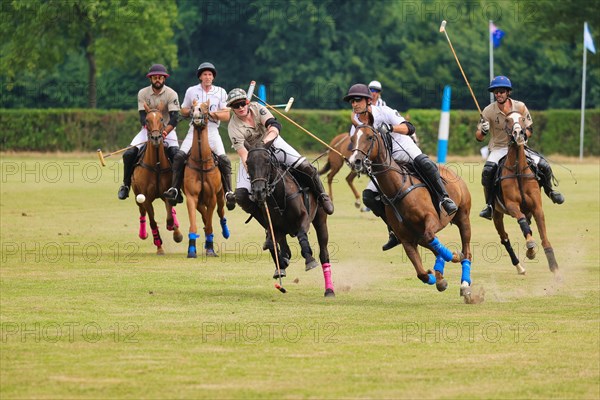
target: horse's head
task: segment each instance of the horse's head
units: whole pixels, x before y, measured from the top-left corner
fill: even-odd
[[[146,126],[148,137],[148,141],[157,147],[163,140],[162,132],[164,131],[165,127],[162,110],[163,106],[161,101],[157,109],[151,109],[147,104],[143,104],[146,111]]]
[[[201,128],[207,125],[208,121],[209,112],[210,106],[210,99],[206,102],[199,102],[194,100],[192,104],[191,114],[192,118],[192,123],[196,126]]]
[[[520,113],[516,111],[512,111],[507,115],[505,128],[506,132],[510,139],[510,142],[519,145],[524,145],[526,141],[526,135],[524,126],[525,122],[524,117]]]
[[[251,189],[253,197],[258,204],[262,204],[267,200],[269,184],[271,177],[271,161],[270,148],[273,142],[273,140],[264,144],[260,141],[256,146],[252,147],[245,143],[248,153],[246,163],[251,183]]]
[[[369,124],[363,124],[355,125],[355,132],[351,140],[353,147],[352,153],[348,161],[353,171],[358,173],[367,172],[366,170],[370,168],[371,162],[377,158],[379,149],[379,143],[378,139],[379,133],[373,128],[373,116],[369,113]]]

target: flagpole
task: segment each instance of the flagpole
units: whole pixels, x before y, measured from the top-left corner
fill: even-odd
[[[493,79],[494,75],[494,66],[493,49],[493,45],[492,32],[491,30],[493,22],[492,20],[489,20],[488,28],[489,50],[489,65],[490,63],[489,79],[490,83]],[[490,103],[493,103],[494,99],[494,97],[493,93],[490,93]]]
[[[587,22],[584,22],[584,34],[583,57],[582,80],[582,87],[581,110],[580,135],[580,150],[579,155],[580,161],[583,160],[583,154],[584,132],[584,124],[585,104],[586,82],[586,63],[587,59],[586,57],[587,53],[587,49],[585,43],[585,35]]]

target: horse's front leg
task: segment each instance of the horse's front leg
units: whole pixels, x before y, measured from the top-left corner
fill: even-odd
[[[146,210],[147,208],[148,215],[150,222],[151,231],[153,235],[153,242],[157,249],[157,255],[164,255],[164,250],[162,247],[162,240],[159,232],[157,223],[155,219],[154,211],[152,203],[149,201],[147,201],[147,205]]]
[[[422,282],[427,284],[432,285],[436,283],[436,278],[431,270],[427,271],[423,268],[422,261],[420,256],[418,252],[416,243],[412,243],[404,240],[402,240],[402,244],[406,253],[413,265],[417,274],[417,276]]]
[[[222,231],[222,236],[227,240],[230,236],[230,231],[227,224],[227,220],[225,217],[225,209],[224,207],[225,203],[224,192],[222,188],[221,190],[217,192],[216,198],[217,204],[217,214],[218,214]]]
[[[209,257],[216,257],[218,256],[214,250],[214,236],[212,222],[212,218],[216,204],[216,200],[214,196],[212,198],[206,206],[198,205],[198,210],[201,214],[204,225],[205,241],[204,247],[205,251],[205,255]]]
[[[305,261],[305,271],[308,271],[318,266],[318,263],[313,256],[313,253],[309,243],[308,238],[306,231],[301,228],[298,233],[297,236],[301,249],[301,254]]]
[[[513,202],[506,205],[507,212],[514,218],[516,219],[520,227],[524,237],[525,237],[527,250],[526,255],[528,259],[534,259],[536,254],[537,246],[533,238],[532,231],[530,226],[525,215],[521,212],[520,207],[517,203]]]
[[[322,267],[325,284],[325,290],[324,297],[334,297],[335,295],[334,288],[331,277],[331,266],[329,258],[328,245],[328,238],[327,215],[322,208],[319,207],[312,223],[316,232],[319,245],[319,257]]]
[[[139,223],[139,231],[138,236],[139,234],[140,239],[144,240],[147,239],[148,235],[146,227],[146,215],[147,213],[144,204],[138,204],[139,212],[140,212]]]
[[[467,296],[467,293],[470,293],[471,279],[470,273],[471,269],[472,255],[470,247],[471,235],[471,229],[469,213],[469,208],[460,207],[458,212],[453,220],[454,224],[458,227],[461,239],[463,259],[461,261],[462,268],[461,281],[461,296]]]
[[[197,253],[196,240],[199,236],[197,233],[197,228],[196,213],[198,197],[186,192],[185,195],[187,209],[190,223],[188,236],[189,240],[187,258],[197,258]]]
[[[556,260],[552,246],[550,242],[547,237],[547,233],[546,229],[544,213],[540,201],[540,205],[533,213],[539,233],[542,245],[548,261],[550,271],[554,273],[557,279],[561,279],[557,261]]]
[[[170,201],[163,199],[166,208],[167,222],[167,231],[173,231],[173,240],[177,243],[181,243],[183,236],[179,228],[179,221],[177,220],[175,208],[170,203]]]
[[[516,267],[518,274],[522,275],[526,275],[526,270],[521,266],[520,262],[513,249],[503,223],[504,214],[495,210],[494,209],[493,215],[493,219],[495,227],[500,237],[501,241],[509,255],[511,259],[512,264]]]

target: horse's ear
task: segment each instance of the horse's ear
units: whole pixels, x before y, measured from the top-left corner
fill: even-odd
[[[158,111],[162,112],[164,108],[164,103],[161,101],[158,106],[157,109]]]
[[[192,107],[195,108],[197,104],[197,100],[195,98],[192,102]]]
[[[144,102],[144,108],[147,113],[151,112],[150,111],[150,108],[146,102]]]

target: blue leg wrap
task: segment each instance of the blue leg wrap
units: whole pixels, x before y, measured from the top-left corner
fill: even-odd
[[[208,244],[210,243],[211,245],[213,242],[214,234],[210,233],[212,234],[205,235],[205,244],[204,248],[206,249]]]
[[[436,258],[436,260],[434,266],[434,270],[439,272],[442,274],[443,274],[445,265],[445,262],[443,258],[439,255]]]
[[[188,236],[189,240],[188,251],[188,257],[194,257],[195,259],[196,251],[196,240],[199,236],[198,234],[194,233],[189,233]]]
[[[227,220],[226,218],[222,218],[220,221],[220,222],[222,229],[222,234],[225,239],[227,239],[230,237],[230,233],[229,229],[227,225]]]
[[[452,252],[441,243],[437,237],[433,237],[435,238],[429,243],[439,256],[441,256],[446,262],[452,261]]]
[[[465,259],[461,261],[462,269],[461,282],[466,281],[470,286],[471,284],[471,274],[470,276],[471,268],[471,262],[469,259]]]
[[[194,233],[189,233],[188,236],[189,239],[192,240],[198,239],[200,236],[198,234]]]
[[[436,284],[436,278],[434,274],[428,274],[429,278],[429,279],[427,283],[428,285],[432,285]]]

